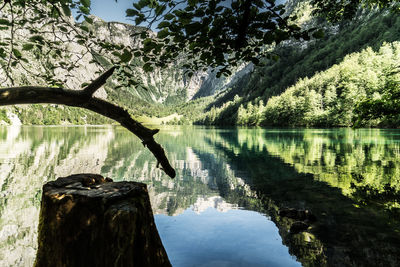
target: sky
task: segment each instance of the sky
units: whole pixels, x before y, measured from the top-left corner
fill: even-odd
[[[138,2],[135,0],[118,0],[116,3],[115,0],[91,0],[91,14],[92,14],[108,22],[113,21],[122,22],[130,24],[134,24],[135,22],[125,16],[126,15],[125,10],[129,8],[133,8],[132,2]],[[286,0],[279,0],[275,3],[282,3],[286,2]]]
[[[91,0],[92,6],[91,10],[91,14],[101,18],[107,22],[112,21],[124,22],[125,23],[134,24],[133,20],[128,20],[125,15],[126,15],[125,10],[129,8],[133,8],[132,3],[136,1],[130,0],[119,0],[116,4],[115,0]]]

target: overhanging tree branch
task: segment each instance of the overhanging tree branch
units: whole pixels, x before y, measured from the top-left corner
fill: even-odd
[[[116,67],[113,67],[98,78],[82,90],[72,90],[61,88],[44,87],[34,86],[29,86],[6,88],[0,89],[0,106],[20,104],[60,104],[74,107],[78,107],[87,109],[119,122],[124,127],[141,139],[143,144],[151,151],[158,161],[163,171],[173,179],[176,175],[175,171],[169,162],[162,146],[155,141],[153,136],[160,130],[156,129],[150,129],[133,119],[126,110],[109,102],[92,96],[95,91],[105,84],[107,78],[111,76]]]
[[[94,81],[83,89],[83,93],[87,95],[88,97],[92,97],[92,96],[100,87],[104,85],[106,81],[113,73],[116,67],[114,66],[107,71],[94,80]]]

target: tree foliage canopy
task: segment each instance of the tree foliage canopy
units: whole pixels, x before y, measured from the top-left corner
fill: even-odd
[[[93,19],[90,15],[91,0],[5,0],[1,7],[0,30],[8,33],[0,43],[0,62],[8,80],[12,83],[11,69],[19,65],[32,72],[33,76],[41,76],[52,85],[62,85],[66,80],[55,78],[54,69],[61,67],[69,72],[75,68],[79,61],[71,61],[70,43],[76,43],[85,47],[85,51],[80,51],[78,59],[86,54],[99,55],[112,65],[120,65],[116,72],[120,82],[128,86],[137,85],[141,78],[132,74],[132,63],[139,58],[143,71],[151,71],[156,67],[165,67],[178,60],[185,60],[183,66],[190,76],[194,71],[211,68],[218,69],[219,74],[230,74],[230,68],[245,62],[251,62],[262,65],[264,58],[276,59],[277,55],[271,52],[271,45],[290,39],[305,40],[322,37],[323,31],[318,28],[302,28],[296,24],[296,17],[285,12],[285,6],[274,0],[191,0],[187,1],[175,0],[146,0],[132,1],[132,8],[126,10],[126,15],[138,25],[143,25],[149,29],[157,24],[158,31],[156,35],[142,28],[132,35],[142,38],[142,46],[132,47],[112,43],[102,36],[96,36],[93,25]],[[320,0],[311,0],[315,13],[334,21],[352,18],[360,6],[371,8],[372,6],[399,8],[397,0],[354,0],[350,1]],[[35,52],[38,60],[42,61],[42,69],[30,69],[25,54],[29,52]],[[77,19],[84,20],[80,24],[71,19],[73,9],[77,15]],[[58,64],[52,64],[48,59],[53,58]],[[97,62],[99,57],[93,57]]]
[[[237,65],[244,61],[260,65],[263,58],[277,58],[270,50],[270,45],[279,43],[286,40],[293,39],[308,41],[312,38],[319,38],[323,36],[323,30],[317,27],[303,28],[296,24],[296,16],[286,13],[284,4],[279,4],[274,0],[237,0],[233,1],[219,0],[192,0],[188,1],[172,0],[141,0],[133,4],[133,8],[126,11],[128,17],[132,17],[137,25],[143,23],[150,27],[154,24],[158,24],[157,38],[145,38],[142,52],[150,56],[148,62],[162,67],[183,54],[191,60],[184,66],[189,69],[219,68],[219,73],[230,74],[229,67]],[[312,4],[315,8],[315,14],[324,16],[333,21],[352,18],[361,5],[370,8],[374,6],[399,8],[396,0],[355,0],[351,1],[317,0],[311,0]]]
[[[133,9],[127,9],[127,16],[134,18],[136,24],[145,23],[150,26],[157,22],[159,31],[156,38],[148,38],[144,40],[143,52],[151,55],[150,61],[156,62],[156,65],[162,66],[183,54],[191,60],[184,66],[189,69],[206,69],[210,67],[215,68],[220,67],[219,72],[230,74],[229,67],[238,65],[243,61],[259,64],[262,57],[271,56],[268,45],[281,42],[290,38],[310,40],[310,34],[317,36],[322,33],[315,28],[303,30],[293,22],[296,18],[285,15],[284,5],[276,5],[274,1],[249,0],[243,1],[203,0],[180,1],[166,0],[156,1],[142,0],[133,5]]]

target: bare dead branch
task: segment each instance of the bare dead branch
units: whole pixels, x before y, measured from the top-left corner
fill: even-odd
[[[88,98],[88,94],[94,92],[103,85],[108,77],[110,77],[115,68],[113,67],[98,78],[89,86],[82,90],[72,90],[61,88],[43,87],[35,86],[13,87],[0,89],[0,106],[20,104],[42,104],[46,103],[67,105],[68,106],[84,108],[92,111],[114,120],[120,123],[124,127],[130,131],[142,140],[143,145],[147,147],[153,154],[161,165],[164,172],[172,178],[174,178],[176,174],[175,170],[170,164],[166,156],[164,149],[155,141],[153,136],[158,132],[158,129],[153,130],[146,127],[132,118],[128,112],[124,109],[111,103],[101,99],[93,97]]]
[[[114,66],[111,68],[93,81],[93,82],[83,89],[83,92],[89,97],[91,97],[95,92],[97,90],[106,83],[106,81],[113,73],[116,67]]]

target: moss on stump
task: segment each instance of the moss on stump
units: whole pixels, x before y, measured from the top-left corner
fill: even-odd
[[[46,183],[43,188],[39,226],[38,249],[35,266],[39,267],[46,266],[64,266],[68,267],[81,266],[125,266],[171,266],[155,225],[146,185],[141,183],[131,182],[113,182],[108,178],[93,174],[80,174],[67,177],[59,178],[55,181]]]

